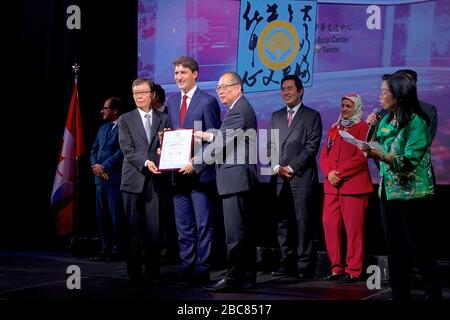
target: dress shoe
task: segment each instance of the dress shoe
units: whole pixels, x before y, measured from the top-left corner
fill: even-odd
[[[310,273],[305,273],[299,272],[296,277],[296,279],[300,280],[304,280],[312,278],[314,276]]]
[[[179,283],[190,283],[192,280],[193,274],[190,272],[185,271],[181,271],[181,272],[176,273],[175,277],[175,281]]]
[[[341,283],[351,283],[360,281],[359,277],[354,277],[347,273],[345,273],[338,281]]]
[[[107,261],[111,262],[115,262],[124,260],[123,256],[119,253],[113,253],[110,255],[109,256]]]
[[[89,258],[90,261],[109,261],[109,257],[106,253],[102,253],[98,256],[94,256]]]
[[[143,280],[143,284],[146,286],[155,286],[160,284],[161,283],[161,279],[160,279],[159,275],[144,275]]]
[[[298,272],[294,269],[279,268],[271,273],[272,276],[281,277],[290,277],[297,278],[298,276]]]
[[[131,286],[134,287],[140,287],[144,285],[144,278],[141,274],[137,273],[132,273],[128,275],[127,283]]]
[[[298,270],[299,278],[303,279],[307,279],[314,278],[315,276],[315,271],[310,268],[301,268],[299,269]]]
[[[208,272],[196,272],[198,273],[193,273],[191,277],[188,282],[188,285],[194,287],[202,287],[206,285],[206,284],[210,282],[210,273]]]
[[[244,290],[252,290],[256,289],[256,281],[246,281],[241,284],[240,288]]]
[[[256,272],[247,272],[244,277],[243,281],[241,285],[241,288],[245,290],[254,290],[256,287]]]
[[[325,281],[333,281],[338,280],[345,276],[346,274],[344,273],[342,274],[330,274],[321,278],[320,279],[320,280]]]
[[[215,283],[211,285],[205,286],[204,289],[208,291],[215,292],[237,291],[241,288],[239,286],[231,280],[227,279],[224,278]]]
[[[92,256],[94,257],[90,257],[89,260],[92,261],[105,261],[103,260],[105,259],[100,256]]]

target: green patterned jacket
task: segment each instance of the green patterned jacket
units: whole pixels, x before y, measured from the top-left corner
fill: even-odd
[[[387,200],[406,200],[425,197],[434,193],[434,187],[431,166],[430,147],[429,149],[430,138],[426,122],[415,113],[407,126],[401,129],[389,122],[387,114],[381,121],[377,131],[377,141],[382,145],[385,154],[392,153],[392,161],[390,165],[380,161],[380,173],[381,177],[379,193],[380,196],[382,183],[384,183]]]

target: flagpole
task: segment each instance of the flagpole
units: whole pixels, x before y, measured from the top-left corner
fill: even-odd
[[[61,149],[55,174],[55,178],[50,199],[51,205],[55,215],[55,220],[56,231],[58,235],[63,236],[68,240],[72,240],[70,236],[79,235],[80,224],[79,205],[78,196],[79,192],[78,181],[79,183],[78,159],[85,151],[83,135],[82,122],[78,97],[77,77],[80,65],[76,64],[71,68],[75,74],[75,80],[66,120],[66,123],[62,140]]]
[[[80,222],[79,213],[79,166],[77,157],[76,156],[75,167],[75,177],[74,200],[74,207],[73,228],[73,232],[71,240],[72,245],[79,237],[79,226]],[[74,74],[74,80],[77,87],[77,95],[76,99],[79,100],[78,93],[78,84],[77,82],[80,65],[76,62],[72,66],[72,70]],[[74,133],[74,145],[77,146],[82,141],[77,141],[78,135]],[[78,123],[78,119],[75,118],[75,123]],[[75,149],[75,154],[77,153]],[[77,113],[76,114],[77,117]]]

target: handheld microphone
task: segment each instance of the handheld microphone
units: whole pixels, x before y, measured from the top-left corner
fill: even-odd
[[[375,133],[377,126],[378,125],[374,125],[370,124],[369,127],[366,137],[366,142],[370,142],[374,133]],[[373,112],[371,113],[375,113],[377,116],[378,118],[381,114],[381,109],[379,108],[374,108]]]

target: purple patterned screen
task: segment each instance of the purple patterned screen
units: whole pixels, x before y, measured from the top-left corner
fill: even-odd
[[[450,109],[448,105],[450,98],[450,2],[443,0],[437,0],[393,5],[343,4],[318,1],[313,82],[311,87],[305,89],[304,104],[321,111],[324,128],[323,139],[330,124],[337,119],[340,109],[340,97],[349,92],[356,92],[361,95],[365,106],[366,114],[380,105],[378,101],[381,75],[402,68],[412,68],[418,72],[419,98],[437,106],[439,126],[432,147],[432,156],[438,184],[450,184],[450,149]],[[236,70],[240,1],[226,0],[188,0],[184,1],[172,0],[140,0],[138,22],[138,71],[140,76],[147,76],[162,84],[169,96],[178,90],[174,83],[172,62],[177,56],[188,55],[196,58],[200,65],[199,87],[215,95],[214,87],[221,73],[227,70]],[[246,94],[258,114],[259,128],[266,128],[272,112],[283,106],[279,91]],[[375,183],[378,179],[376,168],[371,164],[372,176]]]

